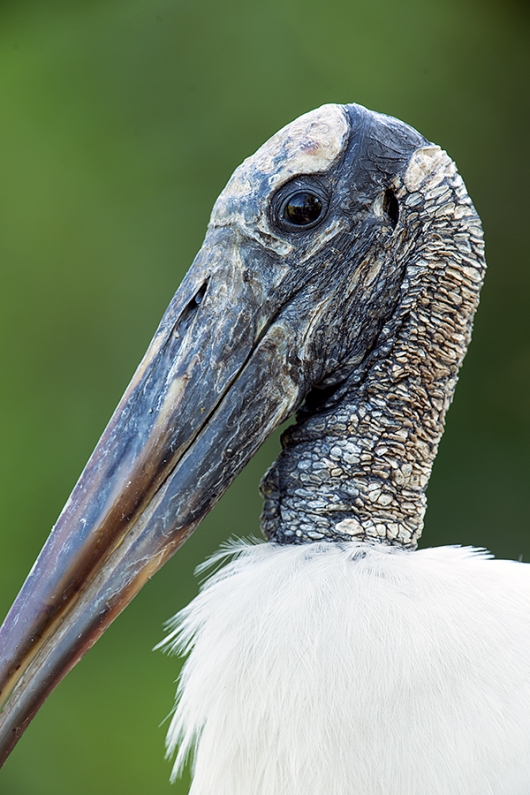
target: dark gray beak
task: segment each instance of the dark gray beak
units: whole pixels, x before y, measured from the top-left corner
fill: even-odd
[[[0,716],[0,760],[4,760],[46,697],[99,637],[148,580],[185,541],[271,431],[289,415],[300,398],[300,389],[291,377],[287,358],[289,327],[270,315],[276,310],[264,303],[254,280],[247,278],[252,252],[236,241],[236,234],[227,228],[211,231],[194,264],[169,307],[148,350],[0,631],[0,686],[4,709]]]

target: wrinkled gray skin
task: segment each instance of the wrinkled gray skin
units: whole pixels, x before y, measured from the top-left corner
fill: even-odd
[[[485,269],[481,224],[459,176],[446,154],[432,145],[419,150],[410,161],[410,148],[421,144],[415,133],[396,120],[374,115],[358,170],[348,170],[348,183],[339,182],[336,191],[355,196],[355,211],[347,210],[351,228],[334,241],[334,255],[331,263],[323,253],[320,269],[330,268],[320,299],[325,304],[324,321],[327,330],[311,344],[314,360],[324,366],[294,425],[282,435],[283,453],[261,482],[265,503],[261,524],[267,537],[280,543],[359,538],[414,547],[422,529],[426,503],[425,493],[459,369],[470,338],[471,328]],[[398,205],[388,204],[388,191],[379,209],[377,195],[386,188],[391,190]],[[339,385],[334,391],[321,388],[331,384]],[[359,149],[352,160],[358,164]]]
[[[299,408],[297,423],[283,435],[283,453],[263,481],[264,505],[263,530],[276,543],[353,539],[413,547],[421,531],[428,478],[467,343],[484,268],[480,223],[451,160],[406,124],[355,105],[328,105],[289,124],[239,167],[215,205],[204,245],[171,303],[146,354],[0,631],[0,762],[4,760],[46,697],[146,582],[185,541],[271,431]],[[325,210],[314,226],[289,227],[283,214],[285,199],[301,188],[321,194]]]

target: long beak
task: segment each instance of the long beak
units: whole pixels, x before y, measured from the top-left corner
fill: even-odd
[[[211,233],[168,309],[147,352],[0,630],[0,691],[3,708],[0,718],[0,765],[4,761],[45,699],[143,586],[189,536],[271,431],[290,414],[302,395],[287,366],[289,329],[272,307],[266,308],[255,282],[243,276],[245,254],[228,229]]]

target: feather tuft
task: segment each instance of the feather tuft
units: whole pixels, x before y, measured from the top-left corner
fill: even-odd
[[[389,795],[528,795],[530,763],[530,566],[516,562],[491,560],[483,549],[448,547],[415,551],[363,543],[318,543],[286,546],[234,540],[220,549],[199,571],[220,566],[204,584],[198,597],[168,623],[169,635],[159,646],[172,653],[189,655],[179,681],[176,707],[167,736],[168,756],[177,751],[172,780],[192,754],[194,775],[189,795]]]

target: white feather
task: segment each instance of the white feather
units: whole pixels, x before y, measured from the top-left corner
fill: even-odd
[[[189,653],[179,684],[176,709],[167,736],[168,754],[179,748],[172,777],[177,776],[191,750],[194,756],[194,775],[190,795],[527,795],[530,791],[530,565],[491,559],[480,550],[446,547],[416,551],[354,543],[316,543],[291,547],[241,541],[216,554],[213,563],[230,560],[207,581],[198,597],[174,618],[164,645],[173,651]]]

